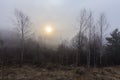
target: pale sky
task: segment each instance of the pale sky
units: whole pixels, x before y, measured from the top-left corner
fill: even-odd
[[[51,25],[53,26],[55,30],[54,35],[49,38],[49,40],[52,40],[53,42],[58,41],[59,43],[59,39],[64,40],[62,39],[67,39],[74,35],[77,31],[77,26],[75,25],[77,20],[78,15],[79,17],[80,10],[85,9],[93,11],[93,12],[95,15],[99,15],[99,14],[104,12],[105,13],[108,20],[112,28],[110,29],[113,29],[117,27],[119,28],[120,24],[120,0],[0,0],[0,29],[12,29],[14,28],[11,22],[12,22],[11,20],[13,17],[14,13],[14,9],[18,9],[23,11],[23,12],[29,16],[30,16],[32,23],[33,21],[33,26],[36,30],[38,34],[41,34],[42,30],[42,26],[43,27],[46,25]]]

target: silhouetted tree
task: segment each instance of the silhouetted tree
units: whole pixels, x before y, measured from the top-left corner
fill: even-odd
[[[108,22],[107,24],[106,16],[103,14],[101,14],[98,21],[98,26],[100,29],[100,50],[101,48],[100,53],[100,65],[102,65],[102,61],[103,49],[104,51],[103,46],[104,46],[103,43],[105,35],[105,33],[108,27]]]
[[[111,63],[114,65],[119,65],[120,63],[120,33],[118,29],[115,29],[111,34],[111,36],[106,38],[107,42],[107,46],[106,51],[107,49],[107,55],[108,59],[110,62]]]
[[[79,56],[80,56],[82,52],[81,53],[83,44],[84,39],[83,41],[83,36],[85,36],[87,32],[86,32],[88,28],[88,24],[90,20],[90,16],[91,16],[89,12],[88,12],[84,9],[83,11],[82,9],[79,19],[79,30],[77,36],[77,43],[76,41],[77,45],[77,49],[78,51],[76,55],[76,65],[80,65],[78,64],[79,62]]]
[[[15,10],[16,24],[16,25],[19,35],[21,43],[22,51],[21,49],[20,60],[20,67],[22,67],[23,61],[23,57],[25,49],[25,40],[29,38],[31,35],[31,22],[28,16],[23,13],[22,11],[16,10]]]
[[[92,34],[94,34],[94,32],[92,32],[93,27],[94,28],[93,15],[91,11],[89,14],[89,18],[87,26],[88,26],[88,31],[89,29],[88,34],[89,32],[88,37],[88,54],[87,61],[88,59],[87,64],[87,65],[89,69],[91,62],[90,64],[91,60],[91,44],[92,38]]]
[[[76,56],[77,60],[76,58],[77,62],[77,65],[75,66],[85,65],[87,58],[86,56],[88,55],[86,55],[87,51],[87,47],[86,49],[87,45],[87,42],[88,40],[86,36],[81,33],[80,35],[79,33],[73,38],[72,42],[72,46],[73,45],[76,51]],[[81,42],[79,42],[81,37],[81,40],[82,38]]]
[[[3,51],[4,47],[4,41],[0,39],[0,51],[1,55],[0,53],[1,63],[1,76],[2,80],[4,80],[4,55]]]

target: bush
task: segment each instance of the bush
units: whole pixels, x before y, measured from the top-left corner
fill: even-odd
[[[77,68],[75,71],[76,74],[83,75],[85,74],[85,68],[84,68],[80,67],[82,68]]]

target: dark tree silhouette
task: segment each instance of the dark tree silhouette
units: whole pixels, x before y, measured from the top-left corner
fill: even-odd
[[[109,59],[110,63],[112,63],[114,65],[119,65],[120,63],[120,33],[118,29],[115,29],[111,34],[111,36],[106,38],[107,42],[107,48],[106,46],[107,54],[107,55]]]
[[[19,35],[21,43],[22,51],[21,49],[20,60],[20,67],[22,67],[23,62],[23,58],[25,47],[25,40],[29,38],[31,35],[31,22],[28,16],[23,13],[22,11],[16,10],[15,11],[16,25]]]

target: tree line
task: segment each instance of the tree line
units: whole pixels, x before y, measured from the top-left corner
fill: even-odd
[[[31,22],[29,17],[21,11],[17,10],[15,10],[15,16],[14,27],[15,25],[17,29],[15,34],[18,34],[18,36],[15,36],[15,39],[12,39],[13,43],[6,39],[6,41],[0,34],[0,64],[6,66],[18,65],[21,67],[25,64],[40,66],[51,64],[55,65],[74,66],[96,67],[99,66],[105,66],[120,65],[120,32],[118,29],[112,30],[114,31],[109,34],[107,33],[110,26],[107,21],[105,14],[101,14],[97,20],[96,18],[91,11],[83,10],[81,12],[79,17],[78,18],[78,32],[74,33],[77,34],[69,41],[64,41],[55,49],[48,48],[44,46],[43,42],[37,41],[34,38],[34,32],[32,29],[32,22]],[[5,44],[9,42],[12,44]],[[15,44],[14,46],[12,45]]]

